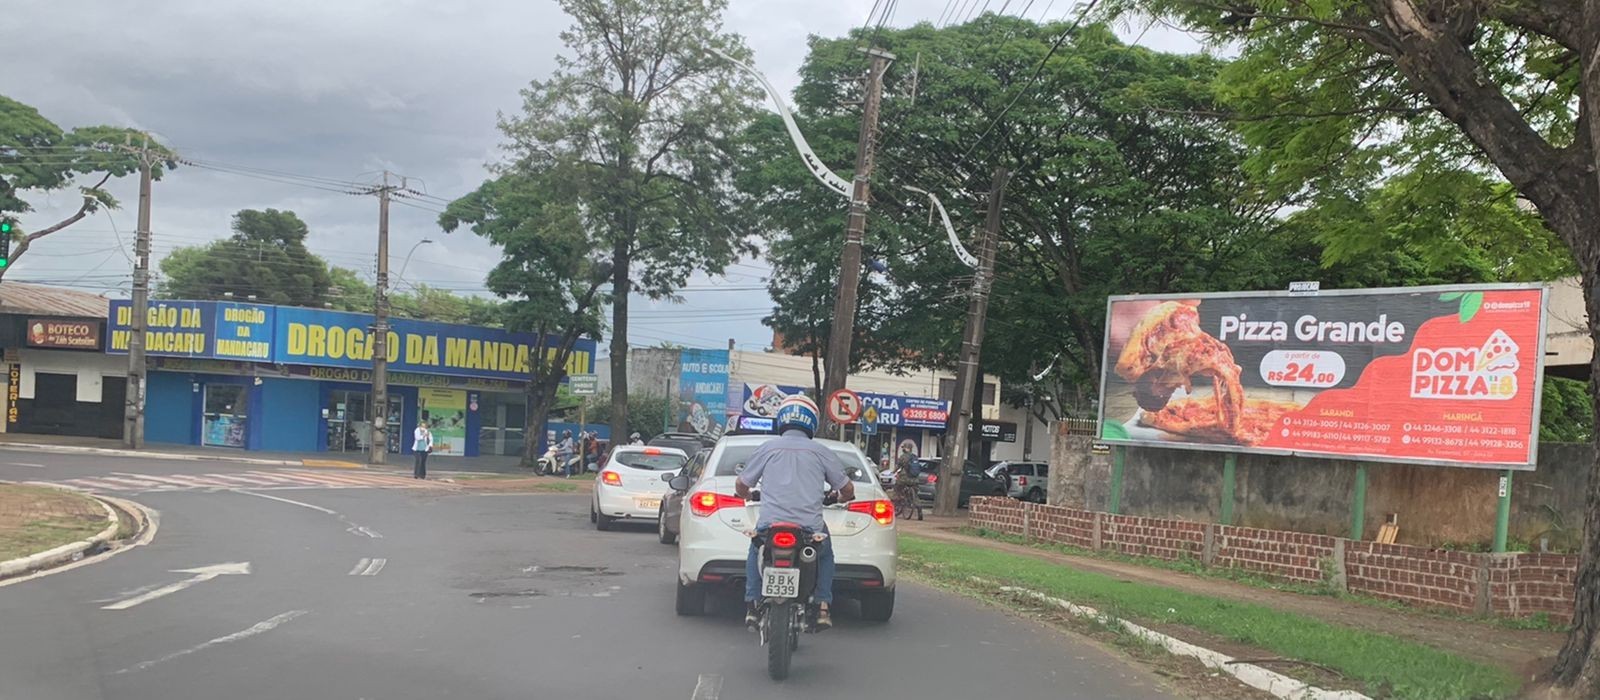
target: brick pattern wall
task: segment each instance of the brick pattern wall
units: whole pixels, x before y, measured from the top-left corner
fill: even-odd
[[[1101,514],[1102,548],[1133,556],[1144,556],[1167,560],[1174,560],[1186,557],[1201,560],[1204,554],[1206,524],[1188,521],[1107,514]]]
[[[1405,545],[1350,541],[1346,543],[1345,552],[1346,584],[1349,591],[1426,607],[1437,607],[1468,612],[1476,611],[1480,572],[1484,567],[1486,554],[1436,550]]]
[[[1328,576],[1325,567],[1330,568],[1336,564],[1337,538],[1314,534],[1217,525],[1215,529],[1215,553],[1209,564],[1221,567],[1241,569],[1276,579],[1304,583],[1324,583]]]
[[[1578,555],[1532,553],[1490,555],[1488,578],[1491,612],[1497,615],[1512,617],[1523,617],[1544,613],[1555,619],[1568,620],[1572,618],[1576,568],[1578,561]]]
[[[969,522],[972,527],[1086,549],[1100,548],[1126,554],[1164,559],[1193,558],[1212,566],[1240,569],[1288,582],[1341,584],[1345,590],[1417,606],[1521,618],[1542,612],[1559,621],[1571,620],[1577,556],[1534,553],[1494,554],[1459,552],[1349,540],[1322,535],[1113,514],[1022,502],[1007,498],[975,497],[970,502]]]

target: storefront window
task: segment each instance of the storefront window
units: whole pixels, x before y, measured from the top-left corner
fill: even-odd
[[[478,440],[478,454],[483,455],[521,455],[525,443],[526,403],[525,394],[519,393],[484,392],[480,398],[478,414],[480,421]]]
[[[233,384],[207,384],[205,388],[202,433],[202,445],[244,448],[248,419],[245,400],[245,386]]]
[[[326,449],[332,452],[362,452],[370,449],[372,433],[370,394],[366,392],[335,390],[329,393],[328,404],[324,407],[327,422]],[[399,396],[389,396],[388,431],[388,452],[397,454],[400,450],[404,410],[404,403]]]

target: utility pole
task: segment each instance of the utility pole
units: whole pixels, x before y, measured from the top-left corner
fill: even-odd
[[[123,442],[128,449],[143,448],[145,431],[146,362],[145,345],[148,315],[149,261],[151,242],[152,171],[153,159],[147,136],[138,151],[140,167],[140,185],[135,250],[135,266],[133,272],[128,349],[128,366],[125,395],[125,418]]]
[[[858,288],[862,264],[862,246],[870,197],[870,177],[872,172],[882,94],[882,81],[894,54],[872,47],[864,51],[873,59],[867,77],[863,102],[863,115],[845,238],[840,260],[840,275],[832,319],[831,333],[825,358],[825,377],[822,396],[818,397],[819,403],[846,385],[855,321]],[[824,411],[824,432],[835,430]]]
[[[388,279],[389,245],[388,232],[389,206],[392,192],[405,186],[404,179],[399,187],[390,184],[390,172],[384,171],[382,185],[372,189],[379,199],[379,211],[377,261],[372,349],[373,370],[371,394],[372,418],[369,463],[382,465],[386,462],[388,442],[388,412],[387,372],[388,368],[389,302],[387,291]]]
[[[984,236],[979,255],[979,266],[973,284],[958,366],[956,390],[952,407],[955,412],[951,429],[946,436],[947,445],[941,466],[941,474],[936,484],[934,511],[936,515],[952,516],[956,514],[963,468],[968,454],[968,434],[973,421],[973,405],[981,406],[981,401],[973,401],[975,391],[980,391],[981,373],[979,358],[985,327],[988,299],[992,285],[1005,188],[1009,175],[1005,168],[997,168],[994,173],[989,197]]]

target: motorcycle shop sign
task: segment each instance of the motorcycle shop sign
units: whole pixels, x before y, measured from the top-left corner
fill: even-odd
[[[1478,285],[1357,290],[1318,290],[1317,294],[1262,292],[1110,297],[1101,393],[1100,438],[1106,442],[1201,449],[1379,460],[1490,468],[1532,469],[1536,455],[1544,358],[1546,290],[1542,285]]]

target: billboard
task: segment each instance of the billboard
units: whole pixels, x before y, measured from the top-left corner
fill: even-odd
[[[945,428],[950,409],[950,402],[936,399],[858,391],[864,407],[872,408],[877,417],[876,424],[881,427],[897,427],[941,430]],[[802,386],[759,383],[744,383],[741,406],[735,407],[742,415],[767,418],[772,416],[783,399],[790,395],[807,393]]]
[[[1545,288],[1527,285],[1482,285],[1327,291],[1309,294],[1270,292],[1110,297],[1108,305],[1100,407],[1100,436],[1110,443],[1441,464],[1458,466],[1531,469],[1535,460],[1544,347]]]
[[[727,409],[729,350],[684,349],[680,353],[678,429],[716,438],[723,432]]]
[[[146,351],[150,356],[241,361],[351,369],[371,369],[374,340],[371,315],[316,309],[232,302],[152,300],[147,316]],[[390,372],[527,382],[529,353],[538,345],[535,335],[491,328],[396,318],[391,318],[387,349]],[[124,300],[111,301],[107,353],[126,354],[131,326],[131,302]],[[569,375],[592,372],[596,343],[593,339],[578,338],[567,364]]]

